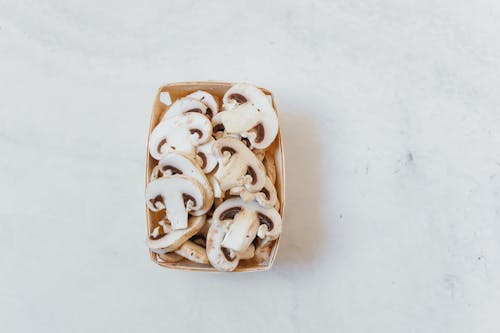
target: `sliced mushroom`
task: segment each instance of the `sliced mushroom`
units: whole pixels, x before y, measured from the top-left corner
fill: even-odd
[[[276,184],[276,166],[274,157],[272,152],[268,150],[267,152],[266,150],[265,156],[263,162],[264,165],[268,176],[271,180],[272,184]]]
[[[272,104],[263,92],[254,85],[246,83],[238,83],[231,87],[225,94],[223,98],[224,107],[224,111],[218,113],[213,120],[216,123],[222,123],[224,130],[228,133],[234,133],[239,134],[243,137],[248,138],[252,148],[264,149],[270,145],[274,140],[278,131],[278,118]]]
[[[150,136],[149,141],[149,151],[152,157],[158,160],[171,151],[175,151],[185,153],[193,156],[195,152],[195,147],[204,143],[211,137],[212,131],[211,124],[207,117],[198,113],[190,112],[176,115],[167,118],[163,120],[155,127]]]
[[[246,249],[252,242],[256,236],[259,225],[259,219],[253,210],[246,209],[245,207],[240,207],[238,212],[229,211],[228,215],[221,214],[217,215],[216,219],[227,218],[232,219],[232,222],[229,226],[227,233],[222,242],[221,246],[234,251],[240,252]],[[224,206],[224,202],[223,204],[220,206]]]
[[[160,221],[160,226],[156,228],[146,241],[148,246],[154,253],[162,254],[176,250],[178,248],[186,241],[198,232],[203,226],[205,222],[205,216],[189,217],[187,228],[179,230],[174,230],[168,222],[168,220]]]
[[[245,202],[239,198],[230,198],[221,204],[214,212],[212,225],[210,226],[207,239],[207,253],[210,263],[217,269],[225,271],[234,270],[246,249],[250,246],[255,237],[255,222],[260,225],[257,230],[262,230],[262,235],[266,239],[259,242],[269,242],[273,239],[277,239],[282,229],[281,218],[278,212],[272,208],[262,208],[255,202]],[[267,227],[262,228],[262,224]]]
[[[230,250],[221,246],[221,244],[225,236],[228,231],[228,227],[231,221],[227,221],[221,221],[212,224],[209,230],[207,237],[207,246],[206,250],[208,259],[211,265],[218,270],[223,271],[230,271],[234,270],[237,266],[239,262],[239,258],[236,254],[236,257],[230,257]]]
[[[200,101],[204,104],[206,105],[207,109],[205,114],[210,118],[211,118],[218,113],[219,109],[219,104],[213,95],[212,95],[205,91],[199,90],[197,91],[192,93],[187,96],[188,97],[196,99]]]
[[[197,211],[204,207],[205,201],[205,191],[201,185],[195,179],[181,175],[169,176],[159,178],[149,183],[146,189],[146,203],[148,208],[153,211],[159,211],[166,208],[166,215],[174,230],[183,229],[188,226],[188,212],[193,211]]]
[[[197,147],[197,159],[199,164],[204,172],[208,173],[212,172],[217,165],[217,159],[213,152],[213,146],[215,142],[214,138],[210,138],[207,142]]]
[[[191,261],[198,263],[205,264],[209,263],[206,252],[205,248],[198,245],[193,242],[188,240],[177,249],[175,253]]]
[[[179,153],[173,152],[166,155],[159,161],[158,166],[164,176],[181,175],[195,179],[204,188],[204,198],[202,208],[189,212],[193,215],[198,216],[207,213],[212,206],[214,198],[212,188],[204,173],[198,165],[191,158]]]
[[[191,112],[203,114],[205,115],[207,113],[207,109],[206,105],[197,99],[188,97],[184,97],[177,100],[173,103],[164,115],[162,121],[177,115]]]
[[[247,217],[253,214],[257,217],[259,224],[257,235],[264,242],[269,242],[279,237],[282,229],[282,224],[281,217],[278,212],[278,211],[273,208],[267,208],[261,207],[256,201],[245,202],[240,198],[230,198],[225,201],[219,206],[218,206],[213,215],[214,224],[218,221],[222,221],[228,219],[233,219],[243,211]]]
[[[251,192],[247,191],[244,187],[235,187],[230,190],[230,195],[238,195],[246,202],[250,201],[255,200],[262,206],[268,208],[275,207],[277,201],[278,201],[277,197],[277,193],[275,188],[269,177],[266,177],[266,182],[263,188],[258,192]]]
[[[213,147],[214,154],[218,157],[218,169],[214,175],[222,192],[230,189],[234,187],[244,186],[249,192],[256,192],[261,190],[265,184],[265,170],[263,164],[255,156],[250,149],[246,147],[244,143],[234,138],[225,137],[216,141]]]

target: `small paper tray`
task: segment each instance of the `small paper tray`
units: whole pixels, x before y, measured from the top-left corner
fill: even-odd
[[[162,117],[168,111],[169,105],[164,103],[174,102],[178,99],[198,90],[203,90],[215,96],[221,101],[224,94],[234,83],[226,82],[206,81],[208,82],[191,82],[173,83],[162,86],[158,91],[154,103],[150,124],[148,139],[149,142],[149,136]],[[283,220],[284,215],[285,199],[285,173],[284,156],[281,136],[281,132],[279,129],[277,136],[274,142],[268,149],[273,149],[276,166],[276,187],[278,198],[280,202],[280,208],[279,212]],[[176,263],[163,262],[156,253],[149,251],[151,259],[158,265],[172,269],[191,271],[219,272],[209,265],[198,264],[185,259]],[[272,267],[278,251],[280,237],[274,243],[270,256],[269,261],[260,264],[252,260],[242,260],[233,272],[249,272],[266,270]],[[149,211],[146,206],[147,235],[151,234],[153,227],[153,222],[161,219],[162,213]],[[147,147],[146,160],[146,178],[145,186],[149,183],[152,170],[157,164],[157,161],[151,157]],[[260,88],[263,92],[271,98],[274,109],[278,112],[272,92],[264,88]]]

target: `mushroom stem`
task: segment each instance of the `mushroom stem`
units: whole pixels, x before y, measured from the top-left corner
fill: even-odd
[[[221,246],[238,252],[243,250],[247,248],[251,244],[255,237],[257,233],[259,226],[259,221],[256,213],[249,210],[243,209],[238,213],[236,214],[231,224],[227,233],[222,241]]]
[[[166,203],[166,214],[168,219],[171,223],[173,230],[183,229],[187,227],[188,215],[188,210],[191,206],[188,200],[188,208],[184,205],[184,201],[182,197],[178,195],[176,196],[171,196]]]

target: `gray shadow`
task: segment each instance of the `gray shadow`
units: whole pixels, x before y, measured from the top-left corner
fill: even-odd
[[[325,239],[324,229],[324,222],[322,214],[323,209],[321,205],[326,204],[321,200],[322,190],[322,177],[323,173],[318,132],[319,125],[316,120],[306,113],[280,113],[280,120],[285,156],[285,167],[286,191],[285,212],[282,235],[278,254],[276,260],[276,267],[299,265],[312,262],[320,251]]]

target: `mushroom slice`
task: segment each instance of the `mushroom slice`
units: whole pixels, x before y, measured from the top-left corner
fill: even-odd
[[[221,246],[237,252],[241,252],[250,246],[256,235],[259,227],[259,220],[256,214],[251,210],[241,207],[239,211],[235,213],[227,233],[222,242]],[[224,217],[222,213],[218,218]],[[233,214],[229,207],[230,214]]]
[[[216,139],[210,138],[207,142],[197,147],[197,159],[200,165],[202,170],[206,173],[212,172],[217,165],[217,159],[213,152],[213,146]]]
[[[268,208],[275,207],[276,202],[278,201],[277,197],[277,193],[275,187],[271,181],[270,177],[266,177],[266,182],[264,187],[258,192],[248,192],[245,188],[241,187],[235,187],[230,190],[230,195],[238,195],[246,202],[250,201],[255,200],[263,207]]]
[[[266,240],[259,240],[259,244],[269,243],[272,239],[276,239],[279,235],[282,227],[281,218],[278,212],[272,208],[262,208],[255,202],[245,202],[239,198],[230,198],[217,207],[213,216],[213,221],[209,229],[207,239],[207,255],[210,262],[216,269],[224,271],[232,271],[237,267],[239,260],[246,256],[246,249],[253,243],[255,236],[255,222],[258,221],[259,226],[258,231],[262,229],[262,235]],[[265,228],[261,227],[265,224]]]
[[[179,99],[174,102],[163,116],[162,121],[172,117],[180,114],[192,112],[197,113],[206,114],[207,110],[207,106],[203,103],[197,99],[188,97],[184,97]]]
[[[213,203],[214,198],[212,188],[204,173],[196,163],[188,157],[179,153],[173,152],[164,156],[164,158],[159,161],[158,166],[164,176],[178,175],[178,174],[195,179],[204,189],[204,198],[202,207],[199,209],[191,211],[191,215],[199,216],[204,214],[209,211]]]
[[[265,184],[265,169],[262,163],[255,156],[249,148],[242,142],[237,139],[229,137],[224,137],[216,141],[213,147],[213,151],[218,160],[218,169],[214,175],[222,192],[230,189],[234,187],[244,186],[249,192],[256,192],[261,190]]]
[[[153,211],[159,211],[166,208],[166,217],[171,223],[172,229],[176,230],[188,227],[188,212],[193,211],[197,211],[204,207],[205,201],[204,195],[205,191],[198,181],[192,178],[181,175],[169,176],[159,178],[149,183],[146,189],[146,203],[148,208]]]
[[[220,221],[217,223],[213,223],[210,228],[207,237],[207,246],[206,250],[208,259],[211,265],[218,270],[223,271],[231,271],[235,269],[239,262],[239,258],[237,254],[234,258],[230,256],[230,250],[221,246],[223,240],[228,231],[228,226],[231,221]]]
[[[250,256],[247,250],[251,246],[255,236],[254,231],[256,219],[260,224],[259,231],[262,225],[266,225],[266,229],[267,233],[262,235],[266,238],[264,245],[264,240],[260,240],[256,243],[263,246],[269,243],[272,239],[276,239],[279,235],[281,231],[281,218],[278,212],[272,208],[262,208],[255,202],[245,202],[239,198],[232,198],[225,201],[215,210],[212,223],[208,231],[207,240],[207,254],[209,262],[217,269],[223,271],[233,271],[238,265],[239,261]]]
[[[193,242],[188,240],[177,249],[175,253],[191,261],[198,263],[205,264],[209,263],[206,252],[205,248],[198,245]]]
[[[218,113],[219,109],[218,103],[214,96],[205,91],[199,90],[188,95],[187,97],[192,98],[193,98],[200,101],[204,104],[206,105],[207,109],[205,113],[209,118],[211,118]]]
[[[243,211],[247,217],[253,214],[257,217],[259,224],[257,235],[262,241],[266,243],[278,238],[282,229],[282,224],[281,217],[276,209],[272,208],[267,208],[261,207],[256,201],[245,202],[240,198],[230,198],[223,202],[214,212],[213,217],[214,223],[228,219],[233,219]],[[233,248],[235,250],[239,249]]]
[[[211,137],[212,131],[212,127],[209,119],[201,114],[191,112],[187,112],[169,117],[161,121],[154,129],[150,135],[149,140],[149,151],[152,157],[159,160],[166,154],[172,151],[175,151],[194,155],[195,147],[206,142]]]
[[[213,121],[217,123],[221,123],[227,133],[235,133],[247,138],[250,142],[252,148],[263,149],[267,148],[274,140],[278,131],[278,120],[277,115],[272,104],[263,92],[254,85],[246,83],[239,83],[232,86],[225,94],[223,98],[224,107],[225,111],[220,112],[214,117]]]
[[[187,228],[180,230],[173,230],[169,224],[164,221],[160,222],[163,228],[157,227],[147,240],[148,247],[155,253],[162,254],[176,250],[178,248],[186,241],[198,232],[203,226],[205,222],[205,217],[203,216],[189,218]],[[162,228],[164,232],[159,232]]]

